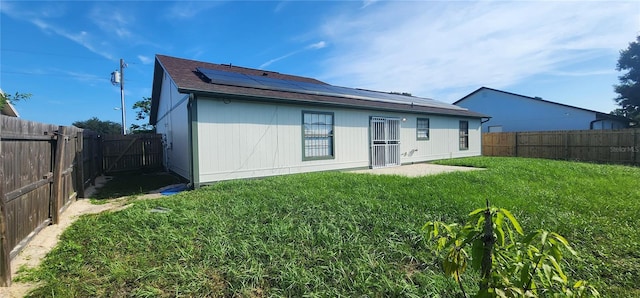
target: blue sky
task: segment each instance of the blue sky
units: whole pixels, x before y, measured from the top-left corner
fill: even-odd
[[[120,90],[110,83],[110,73],[116,69],[121,57],[128,65],[125,71],[127,124],[134,122],[133,103],[151,94],[154,54],[161,54],[216,63],[225,63],[317,78],[333,85],[410,93],[451,103],[480,87],[484,86],[605,112],[615,109],[613,87],[619,74],[615,69],[618,53],[640,34],[640,1],[267,1],[200,1],[192,2],[146,1],[2,1],[0,5],[0,88],[8,93],[32,93],[32,99],[17,103],[16,107],[23,118],[34,121],[66,125],[93,117],[120,123]]]

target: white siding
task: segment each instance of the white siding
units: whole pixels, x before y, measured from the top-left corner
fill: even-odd
[[[158,108],[158,118],[156,126],[156,132],[163,135],[164,151],[164,164],[167,169],[187,179],[190,178],[190,150],[188,134],[188,115],[187,111],[188,99],[188,95],[178,93],[177,89],[170,77],[165,74],[163,79],[161,93]]]
[[[406,120],[401,123],[401,163],[421,162],[437,159],[480,155],[480,119],[465,119],[454,117],[434,116],[349,109],[235,101],[198,98],[198,155],[200,179],[201,183],[232,179],[327,170],[332,170],[365,167],[369,167],[369,119],[373,116],[395,117]],[[334,112],[334,129],[335,159],[303,161],[302,150],[302,111]],[[416,141],[416,117],[430,118],[430,139],[426,141]],[[459,120],[469,120],[469,150],[459,150],[458,134]]]

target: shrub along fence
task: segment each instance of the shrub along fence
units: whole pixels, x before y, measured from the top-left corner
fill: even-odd
[[[562,131],[514,132],[484,133],[482,137],[482,155],[487,156],[503,156],[526,157],[554,159],[575,160],[603,163],[612,163],[636,165],[640,165],[640,129],[623,129],[621,130],[596,130]]]
[[[60,215],[75,199],[85,197],[85,188],[95,183],[95,178],[105,172],[146,169],[153,170],[162,169],[162,143],[159,135],[100,136],[96,133],[71,126],[59,126],[28,121],[0,115],[0,286],[8,286],[11,282],[10,260],[42,229],[48,225],[58,223]]]

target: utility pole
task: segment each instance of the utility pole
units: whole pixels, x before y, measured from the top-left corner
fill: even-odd
[[[120,62],[120,69],[121,79],[120,83],[121,101],[122,122],[122,129],[123,135],[126,135],[126,111],[125,106],[124,85],[124,69],[126,66],[123,59],[121,57]]]
[[[120,88],[121,98],[121,102],[122,124],[122,134],[126,136],[126,111],[125,107],[124,84],[124,68],[127,66],[122,58],[120,60],[120,71],[117,70],[111,73],[111,81],[113,85],[119,84]]]

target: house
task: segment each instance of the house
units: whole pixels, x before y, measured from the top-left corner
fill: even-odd
[[[333,86],[315,79],[225,64],[215,64],[160,55],[156,55],[155,61],[150,122],[163,137],[165,146],[164,164],[167,169],[191,181],[195,188],[216,181],[318,171],[396,166],[407,163],[416,163],[439,159],[481,155],[481,120],[484,115],[459,107],[430,99],[398,94]]]
[[[13,105],[7,100],[6,104],[0,109],[0,115],[4,115],[12,117],[19,117],[19,115],[17,111]],[[4,93],[0,88],[0,93],[4,94]]]
[[[2,108],[0,111],[0,114],[12,117],[19,117],[19,115],[17,111],[13,105],[11,103],[7,102]]]
[[[569,130],[614,129],[629,128],[630,120],[624,117],[609,114],[550,101],[537,97],[531,97],[485,87],[481,87],[452,104],[457,105],[491,116],[491,119],[483,123],[482,132],[511,132],[534,131]]]

